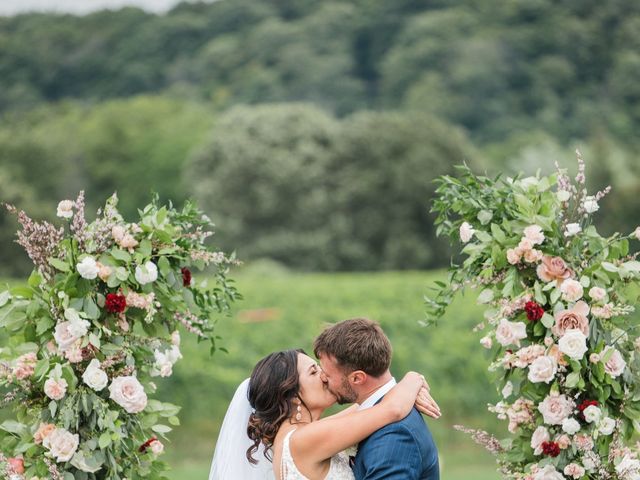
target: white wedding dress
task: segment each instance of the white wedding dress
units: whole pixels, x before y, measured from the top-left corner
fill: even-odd
[[[282,458],[281,463],[281,480],[307,480],[309,479],[300,473],[295,464],[290,449],[289,442],[291,434],[296,430],[294,429],[287,433],[283,442]],[[356,480],[353,472],[349,465],[349,458],[346,453],[342,452],[331,458],[330,468],[324,480]]]

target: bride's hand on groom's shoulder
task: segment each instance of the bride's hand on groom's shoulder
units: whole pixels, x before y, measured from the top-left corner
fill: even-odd
[[[440,408],[433,398],[430,393],[430,387],[423,375],[419,375],[422,381],[422,386],[416,398],[415,407],[422,413],[435,419],[440,418],[441,414]],[[413,374],[414,372],[409,372]]]

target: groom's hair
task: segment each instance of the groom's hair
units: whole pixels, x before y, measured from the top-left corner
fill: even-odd
[[[380,377],[388,370],[391,362],[392,350],[391,343],[377,322],[364,318],[355,318],[340,322],[326,328],[314,341],[314,354],[318,357],[322,355],[328,355],[334,357],[336,361],[343,371],[351,372],[357,370],[361,370],[374,377]]]

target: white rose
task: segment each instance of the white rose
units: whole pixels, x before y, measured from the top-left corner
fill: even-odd
[[[595,212],[599,210],[599,206],[597,201],[594,196],[589,196],[585,198],[583,202],[583,206],[586,212],[590,214]]]
[[[142,386],[135,376],[122,376],[114,379],[109,387],[110,397],[113,401],[125,409],[129,413],[138,413],[144,410],[147,404],[147,396]]]
[[[528,239],[535,245],[543,243],[545,237],[541,227],[537,225],[530,225],[524,229],[524,236]]]
[[[55,339],[59,349],[64,352],[71,348],[75,342],[79,337],[76,337],[72,332],[71,326],[72,326],[71,322],[62,322],[57,324],[54,333],[54,339]]]
[[[635,229],[634,234],[636,238],[636,239],[640,240],[640,226],[639,226]]]
[[[550,441],[550,435],[547,429],[543,426],[539,426],[534,432],[532,436],[531,442],[531,446],[534,450],[534,455],[541,455],[543,451],[542,448],[542,443]]]
[[[459,231],[460,238],[462,242],[467,243],[470,241],[476,231],[474,229],[469,223],[465,222],[461,224]]]
[[[572,413],[574,407],[574,403],[564,395],[550,394],[542,401],[538,407],[538,410],[542,413],[545,424],[552,425],[561,425],[566,418]]]
[[[562,298],[566,301],[571,302],[575,302],[580,299],[583,295],[584,291],[582,285],[577,280],[568,279],[562,282],[560,289],[562,293]]]
[[[593,405],[589,405],[583,412],[584,417],[586,422],[591,423],[598,423],[601,417],[602,413],[599,407]]]
[[[67,327],[69,331],[75,338],[79,338],[85,335],[88,331],[90,324],[88,321],[81,318],[76,310],[70,308],[65,310],[64,314],[69,323],[68,327]]]
[[[501,392],[503,397],[506,398],[507,398],[512,395],[513,391],[513,385],[511,381],[508,381],[505,385]]]
[[[135,272],[135,277],[136,281],[142,285],[153,282],[157,279],[158,275],[158,271],[156,265],[151,261],[147,261],[144,265],[140,265],[136,267]]]
[[[75,203],[70,200],[64,200],[58,203],[57,210],[57,216],[63,218],[69,219],[74,215],[72,210]]]
[[[616,425],[616,421],[610,417],[606,417],[601,420],[601,421],[598,428],[600,432],[604,435],[610,435],[614,432]]]
[[[50,434],[48,438],[49,447],[51,454],[55,457],[57,462],[60,463],[69,461],[73,456],[77,449],[79,442],[79,438],[78,434],[73,434],[62,428],[56,428],[53,433]]]
[[[581,427],[579,422],[576,419],[572,418],[567,418],[563,420],[562,425],[562,430],[566,433],[570,435],[573,435],[579,431]]]
[[[568,329],[565,333],[559,340],[558,345],[560,351],[569,357],[575,360],[581,360],[588,349],[586,341],[587,339],[580,329]]]
[[[570,192],[566,190],[559,190],[556,195],[559,201],[564,202],[568,201],[571,197],[572,196],[571,192]]]
[[[48,378],[45,382],[44,387],[44,391],[45,395],[53,400],[61,400],[65,396],[68,384],[63,378]]]
[[[540,470],[534,475],[533,480],[565,480],[563,475],[559,472],[556,469],[553,465],[547,465],[542,469]]]
[[[542,356],[535,359],[529,367],[528,379],[533,383],[538,383],[542,382],[549,383],[553,380],[557,371],[557,362],[555,358],[548,356]]]
[[[566,225],[566,228],[564,234],[566,237],[573,236],[581,232],[582,231],[581,227],[579,223],[571,223]]]
[[[507,346],[511,344],[520,345],[520,340],[527,338],[526,329],[526,325],[522,322],[511,322],[503,318],[500,322],[496,330],[496,340],[503,346]]]
[[[606,373],[615,378],[621,375],[624,371],[626,367],[626,363],[620,352],[617,350],[609,346],[602,352],[601,357],[603,357],[611,350],[613,350],[613,353],[609,359],[605,364],[604,368]]]
[[[96,391],[100,391],[106,387],[108,382],[108,378],[106,372],[100,368],[100,362],[96,359],[92,359],[90,363],[85,371],[82,376],[83,381],[91,388]]]
[[[606,295],[606,290],[600,287],[592,287],[589,291],[589,295],[592,300],[597,301],[601,301],[605,299]]]
[[[81,262],[77,264],[76,268],[79,273],[83,278],[88,279],[95,279],[98,274],[100,269],[95,260],[91,257],[85,257]]]

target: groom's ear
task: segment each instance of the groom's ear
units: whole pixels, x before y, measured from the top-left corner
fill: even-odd
[[[365,383],[367,379],[367,375],[364,371],[358,370],[356,370],[349,375],[350,383],[354,385],[361,385]]]

